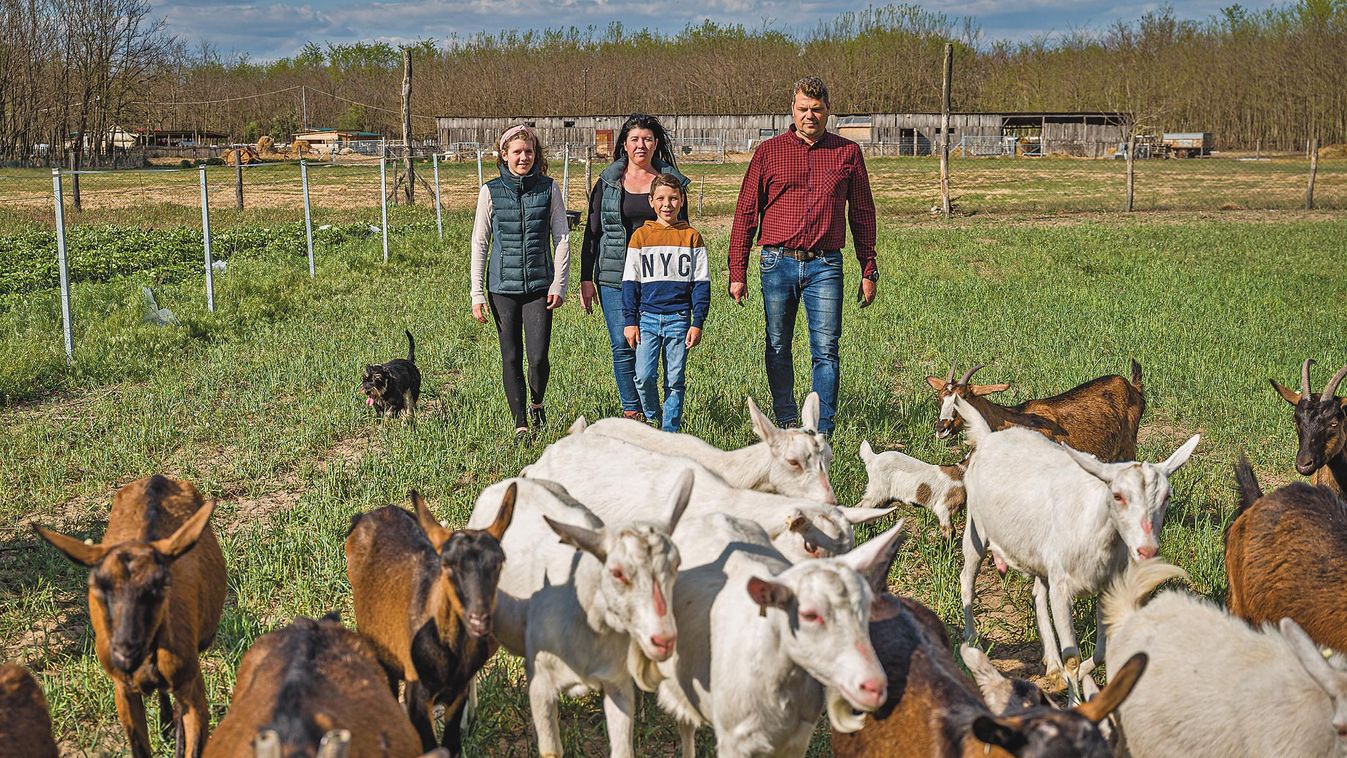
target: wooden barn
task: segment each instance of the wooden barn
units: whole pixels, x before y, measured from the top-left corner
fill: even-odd
[[[1124,115],[1106,112],[1017,112],[1009,113],[951,113],[950,143],[953,154],[982,155],[1066,155],[1097,158],[1111,156],[1123,138]],[[531,116],[482,118],[457,116],[437,116],[439,145],[474,144],[489,146],[507,126],[524,122],[535,129],[549,149],[560,149],[560,145],[593,146],[601,156],[611,155],[613,142],[627,115],[594,115],[586,116]],[[939,149],[940,135],[940,113],[877,113],[832,115],[829,128],[863,145],[888,147],[887,155],[928,155]],[[729,152],[750,152],[756,144],[786,130],[792,122],[788,113],[736,115],[710,114],[657,115],[676,144],[687,147],[716,143]]]

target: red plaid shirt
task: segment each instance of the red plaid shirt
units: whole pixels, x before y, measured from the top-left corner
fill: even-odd
[[[798,137],[792,125],[790,131],[760,143],[751,160],[736,205],[729,250],[729,282],[745,282],[749,252],[755,240],[763,246],[781,246],[792,249],[841,249],[846,242],[845,205],[850,204],[849,220],[857,259],[865,276],[877,271],[875,250],[876,214],[863,157],[858,144],[829,132],[811,146]]]

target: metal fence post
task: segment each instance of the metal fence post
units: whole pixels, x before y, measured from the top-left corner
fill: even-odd
[[[478,185],[479,189],[484,184],[483,177],[483,167],[482,165],[483,151],[479,148],[476,155],[477,161],[477,171]]]
[[[58,263],[64,345],[68,364],[73,364],[73,342],[66,244],[61,169],[57,167],[52,169]]]
[[[564,163],[563,172],[563,205],[568,207],[569,197],[569,143],[566,143],[563,148],[563,159]]]
[[[304,213],[308,262],[309,271],[311,278],[315,278],[315,267],[311,213],[309,186],[307,171],[307,162],[301,158],[300,165],[300,171],[303,193]]]
[[[209,206],[206,168],[203,164],[199,169],[201,196],[201,206],[203,230],[205,272],[206,276],[206,289],[208,310],[212,312],[215,310],[214,301],[212,256],[211,251],[211,239],[209,219]]]
[[[434,190],[436,210],[437,233],[440,240],[442,241],[444,237],[443,233],[442,212],[439,169],[438,164],[438,153],[433,153],[432,156],[434,183]]]
[[[387,159],[381,156],[380,163],[380,187],[381,209],[381,223],[383,260],[386,264],[389,258],[388,245],[388,227],[386,178]]]

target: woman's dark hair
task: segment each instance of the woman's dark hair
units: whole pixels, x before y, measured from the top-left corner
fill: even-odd
[[[661,161],[672,167],[677,167],[673,149],[667,134],[659,120],[655,117],[647,114],[637,113],[628,117],[620,129],[614,151],[614,161],[620,161],[626,157],[625,141],[628,134],[632,129],[644,129],[652,132],[657,142],[654,159]]]

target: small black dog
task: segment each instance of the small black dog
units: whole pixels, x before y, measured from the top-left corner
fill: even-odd
[[[421,379],[420,371],[415,364],[415,344],[411,331],[406,331],[409,349],[407,359],[395,359],[380,365],[366,365],[361,389],[367,396],[367,404],[383,415],[398,416],[404,409],[415,417],[415,406],[419,398]]]

